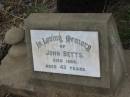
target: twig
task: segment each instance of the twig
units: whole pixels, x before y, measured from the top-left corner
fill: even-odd
[[[25,19],[18,16],[12,14],[8,12],[3,10],[5,13],[9,15],[19,19],[23,20]]]
[[[19,6],[22,2],[22,0],[19,0],[18,4]]]
[[[46,0],[42,0],[44,1],[41,3],[45,4],[46,2]]]
[[[10,15],[14,17],[19,19],[24,20],[24,18],[19,17],[15,15],[8,13]]]
[[[10,94],[8,92],[7,95],[4,97],[9,97]]]
[[[104,13],[107,7],[108,1],[109,0],[105,0],[105,2],[104,7],[102,12]]]
[[[35,8],[37,5],[37,0],[35,0]]]

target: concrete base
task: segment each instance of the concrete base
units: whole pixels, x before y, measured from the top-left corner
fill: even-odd
[[[26,43],[28,50],[29,59],[32,65],[33,63],[31,39],[30,30],[34,29],[49,30],[58,30],[77,31],[98,31],[99,35],[99,42],[100,62],[100,67],[101,77],[99,78],[87,77],[89,76],[84,77],[78,76],[66,75],[62,75],[54,73],[53,74],[49,73],[35,72],[32,74],[34,78],[35,79],[52,81],[53,82],[73,84],[81,85],[85,86],[94,87],[107,88],[112,90],[113,88],[113,92],[117,87],[120,82],[121,82],[124,75],[124,69],[123,67],[125,63],[124,61],[124,57],[117,29],[116,24],[112,15],[113,14],[107,13],[97,13],[99,14],[93,13],[84,13],[86,14],[80,13],[76,14],[71,13],[67,14],[63,13],[32,13],[26,20],[25,18],[25,22],[24,26],[26,31],[25,35],[26,37]],[[33,64],[32,67],[33,69]]]

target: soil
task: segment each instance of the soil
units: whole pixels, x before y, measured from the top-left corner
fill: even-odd
[[[22,97],[24,96],[16,95],[11,93],[3,86],[1,86],[0,89],[0,97]]]

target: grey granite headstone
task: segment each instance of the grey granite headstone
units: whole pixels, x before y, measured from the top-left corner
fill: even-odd
[[[116,25],[114,20],[111,14],[101,13],[103,14],[77,14],[51,13],[34,13],[36,14],[32,14],[25,20],[26,40],[26,44],[28,48],[28,53],[29,57],[28,57],[32,67],[32,79],[37,80],[62,83],[87,86],[94,87],[98,87],[111,89],[115,89],[121,81],[123,77],[124,73],[124,59],[120,42]],[[57,35],[61,36],[65,38],[67,36],[65,35],[73,36],[73,40],[75,38],[85,42],[87,42],[83,44],[88,44],[90,43],[91,48],[95,51],[89,55],[86,55],[89,53],[83,53],[83,50],[78,50],[82,52],[84,56],[88,56],[90,64],[87,63],[87,59],[83,62],[84,64],[86,61],[86,66],[90,66],[89,71],[90,67],[95,73],[96,71],[95,75],[80,73],[80,71],[71,72],[69,71],[62,71],[54,70],[55,66],[59,65],[59,63],[51,62],[54,59],[52,59],[46,55],[45,55],[46,50],[56,50],[60,51],[62,49],[57,46],[60,46],[60,42],[54,42],[53,47],[50,42],[49,45],[50,46],[46,45],[48,48],[44,49],[45,45],[44,45],[45,40],[48,36],[49,35]],[[81,46],[79,42],[80,46],[75,48],[73,44],[69,46],[66,46],[67,50],[72,52],[73,50],[77,49]],[[51,64],[51,69],[52,70],[47,70],[45,69],[46,64]],[[36,53],[38,49],[35,49],[36,44],[40,49],[39,54],[36,54]],[[58,56],[63,60],[61,61],[63,61],[65,57]],[[80,64],[81,65],[79,61],[79,64],[76,64],[77,68]],[[91,68],[92,63],[94,63],[93,68],[92,66]],[[82,64],[82,59],[81,61],[79,58],[79,60]],[[34,47],[34,42],[36,42],[35,46]],[[94,55],[96,57],[90,57]],[[96,67],[97,65],[97,69],[93,69]],[[66,45],[67,44],[63,42],[63,44],[65,44]],[[37,45],[37,44],[41,44],[42,45]],[[65,45],[61,45],[62,47]],[[67,64],[63,64],[66,65],[67,67]],[[92,33],[95,32],[95,34]],[[75,60],[72,61],[75,62]],[[59,37],[57,40],[58,41]],[[87,38],[86,40],[84,39]],[[82,72],[82,67],[81,70]]]

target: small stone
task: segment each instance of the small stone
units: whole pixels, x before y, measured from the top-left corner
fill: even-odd
[[[20,28],[13,27],[6,33],[5,37],[5,41],[6,43],[11,45],[16,44],[20,42],[24,39],[24,30]]]
[[[25,43],[19,43],[21,44],[14,45],[11,47],[8,53],[9,56],[15,58],[22,57],[26,57],[27,53],[27,49]]]

